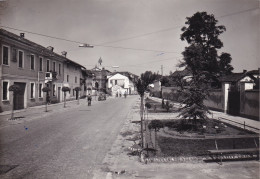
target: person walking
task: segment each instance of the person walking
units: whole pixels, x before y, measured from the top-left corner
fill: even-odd
[[[88,94],[87,98],[88,102],[88,106],[91,106],[91,102],[92,98],[90,94]]]

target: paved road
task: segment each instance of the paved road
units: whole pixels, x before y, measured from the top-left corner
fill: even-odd
[[[63,112],[54,113],[46,117],[29,121],[25,121],[19,124],[14,125],[10,125],[0,129],[0,164],[2,167],[18,165],[17,167],[0,176],[0,178],[63,178],[92,178],[92,171],[96,168],[100,167],[102,161],[113,143],[130,111],[132,105],[136,102],[137,96],[133,96],[126,99],[122,98],[110,99],[106,101],[98,102],[94,105],[89,107],[85,104],[75,108],[67,109]]]

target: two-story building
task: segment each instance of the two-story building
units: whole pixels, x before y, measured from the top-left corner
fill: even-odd
[[[0,28],[0,39],[1,37],[0,46],[1,46],[0,53],[1,61],[0,59],[1,73],[1,93],[0,102],[2,111],[10,110],[13,102],[14,104],[14,109],[21,109],[26,108],[31,106],[40,105],[45,102],[45,95],[42,91],[42,89],[45,85],[46,82],[51,89],[50,96],[55,97],[58,102],[61,99],[56,92],[58,88],[62,86],[63,80],[63,67],[64,59],[60,56],[55,54],[52,47],[46,48],[24,38],[24,33],[22,33],[19,36]],[[16,85],[20,87],[20,92],[13,97],[12,92],[9,92],[9,87],[12,85]],[[49,80],[45,81],[46,74]]]
[[[56,103],[64,100],[64,96],[62,92],[62,86],[68,86],[71,90],[67,96],[68,99],[76,99],[82,95],[82,92],[76,92],[75,88],[80,86],[81,91],[85,91],[82,72],[86,68],[66,57],[66,52],[62,52],[62,56],[54,52],[54,48],[50,46],[46,48],[25,38],[25,34],[21,32],[20,36],[0,28],[0,85],[1,89],[0,102],[0,112],[2,111],[11,110],[13,103],[15,110],[43,104],[46,102],[46,94],[42,91],[43,87],[48,86],[51,90],[48,94],[50,97],[50,103]],[[21,91],[13,96],[12,92],[8,91],[11,85],[17,85]]]

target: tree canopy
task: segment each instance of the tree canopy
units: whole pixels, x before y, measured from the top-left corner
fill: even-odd
[[[184,26],[181,30],[184,32],[181,35],[181,40],[186,41],[189,45],[182,54],[183,54],[184,58],[180,65],[182,67],[188,67],[190,71],[194,74],[202,73],[206,76],[207,80],[216,81],[218,77],[224,74],[228,74],[232,72],[233,68],[230,63],[232,59],[230,54],[224,52],[219,56],[217,50],[223,48],[223,42],[219,39],[219,35],[226,31],[225,26],[221,25],[217,25],[218,21],[215,19],[214,15],[210,14],[210,15],[205,12],[197,12],[191,17],[186,17],[187,21],[185,23],[188,27]]]
[[[143,96],[145,91],[147,90],[149,84],[153,83],[158,77],[159,76],[155,73],[150,72],[152,71],[146,71],[146,72],[141,74],[141,76],[135,83],[137,90],[140,96]]]

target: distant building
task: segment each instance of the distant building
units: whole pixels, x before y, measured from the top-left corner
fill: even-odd
[[[112,73],[108,70],[106,70],[103,66],[102,68],[101,62],[102,64],[102,59],[100,58],[98,62],[99,64],[99,65],[94,67],[94,68],[90,70],[93,75],[94,73],[93,84],[93,91],[94,89],[93,93],[96,93],[98,91],[106,92],[107,86],[106,87],[107,83],[107,76],[108,76]]]
[[[128,95],[135,94],[137,93],[136,89],[135,84],[134,84],[138,77],[138,76],[133,74],[129,72],[113,72],[106,78],[108,79],[107,86],[109,93],[113,96],[121,95],[128,94]]]

